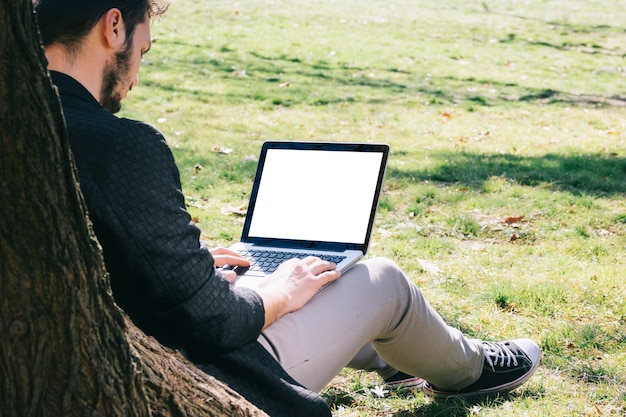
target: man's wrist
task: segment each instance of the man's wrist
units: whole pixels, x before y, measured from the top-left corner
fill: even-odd
[[[263,329],[267,328],[281,317],[288,312],[287,308],[289,296],[284,292],[271,288],[264,288],[262,287],[257,289],[258,292],[263,302],[265,313],[265,322]]]

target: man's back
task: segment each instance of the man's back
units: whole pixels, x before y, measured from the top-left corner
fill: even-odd
[[[208,250],[200,245],[200,232],[184,209],[184,200],[174,159],[161,134],[150,126],[140,122],[119,118],[104,110],[80,84],[64,74],[52,72],[53,81],[59,88],[71,146],[78,170],[80,185],[85,198],[96,235],[102,246],[116,301],[140,328],[166,345],[187,352],[201,369],[230,385],[252,402],[272,415],[292,415],[293,409],[309,410],[311,416],[328,416],[328,407],[318,395],[301,387],[287,375],[280,366],[256,340],[263,324],[263,306],[257,294],[247,289],[232,289],[228,282],[216,276],[212,258]]]

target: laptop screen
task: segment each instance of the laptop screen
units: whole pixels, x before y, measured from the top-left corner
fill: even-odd
[[[388,150],[386,145],[330,144],[311,144],[312,148],[296,149],[299,145],[281,147],[283,143],[279,142],[275,147],[269,146],[262,154],[253,191],[247,228],[247,238],[274,239],[293,241],[351,243],[359,246],[367,244],[377,204]]]

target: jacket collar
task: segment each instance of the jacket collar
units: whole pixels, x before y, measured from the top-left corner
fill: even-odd
[[[64,73],[51,70],[50,73],[53,84],[57,87],[61,96],[73,96],[90,104],[101,108],[101,105],[85,87],[72,77]]]

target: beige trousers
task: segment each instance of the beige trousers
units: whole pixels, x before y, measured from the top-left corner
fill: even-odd
[[[345,367],[379,371],[384,378],[397,369],[414,376],[419,376],[441,388],[462,389],[479,378],[483,364],[482,346],[479,341],[467,338],[458,330],[447,325],[424,298],[421,292],[405,275],[395,263],[383,258],[376,258],[361,262],[319,293],[303,308],[280,319],[263,332],[259,340],[293,378],[309,389],[319,392]]]

